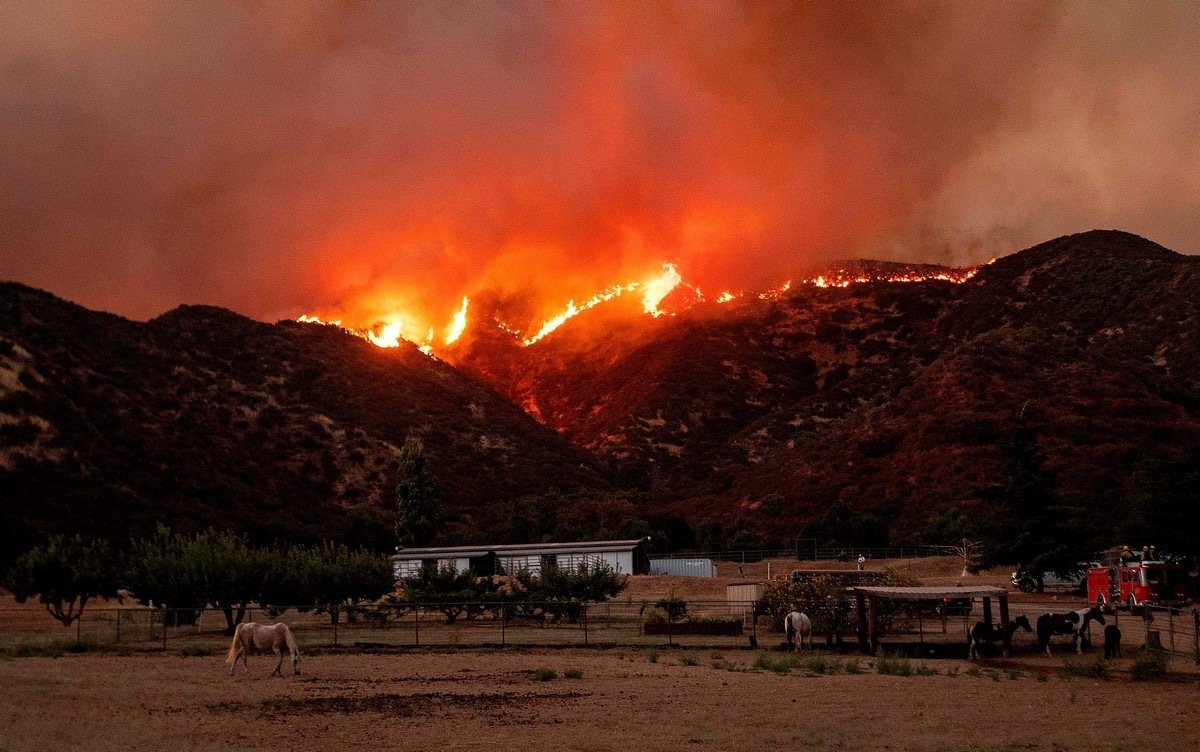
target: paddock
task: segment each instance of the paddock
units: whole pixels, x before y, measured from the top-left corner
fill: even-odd
[[[989,624],[993,624],[992,599],[998,600],[999,625],[1003,639],[1005,656],[1011,655],[1011,638],[1007,628],[1009,623],[1008,593],[1006,589],[994,586],[974,585],[975,586],[925,587],[855,586],[846,589],[855,597],[857,613],[857,631],[859,647],[862,652],[872,654],[878,651],[883,633],[880,626],[880,601],[918,604],[918,614],[920,603],[940,603],[948,599],[976,598],[981,600],[983,608],[981,620]],[[925,634],[923,623],[918,619],[918,644],[925,645]],[[961,644],[966,645],[965,632]]]

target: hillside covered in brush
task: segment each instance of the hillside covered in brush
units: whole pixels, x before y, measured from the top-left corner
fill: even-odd
[[[670,320],[610,322],[593,332],[586,320],[567,323],[556,336],[529,348],[501,347],[503,367],[482,346],[460,357],[462,364],[578,445],[597,454],[649,489],[663,508],[693,521],[713,521],[784,543],[798,533],[849,542],[945,542],[993,513],[1013,484],[1014,437],[1030,432],[1059,504],[1112,523],[1097,536],[1162,536],[1183,530],[1173,522],[1191,515],[1200,483],[1200,363],[1200,262],[1123,232],[1096,231],[1060,238],[984,266],[969,281],[865,282],[842,287],[798,286],[777,297],[694,307]]]
[[[185,530],[232,527],[264,540],[337,538],[384,548],[392,541],[391,517],[398,450],[409,434],[421,437],[451,518],[499,499],[556,489],[600,491],[607,486],[602,467],[479,382],[409,346],[384,350],[332,328],[286,323],[269,326],[217,308],[185,306],[143,324],[87,310],[26,287],[10,284],[0,287],[0,532],[9,551],[46,532],[81,531],[121,540],[150,531],[159,521]]]
[[[260,537],[335,537],[384,547],[398,447],[410,433],[423,438],[451,520],[446,543],[493,533],[503,521],[509,538],[609,534],[637,516],[672,545],[783,544],[802,536],[857,545],[950,542],[999,514],[1028,514],[1032,497],[1100,544],[1122,538],[1178,548],[1197,545],[1195,511],[1200,478],[1200,262],[1124,232],[1097,231],[1059,238],[984,266],[969,278],[896,282],[901,267],[862,262],[855,269],[859,281],[842,287],[805,284],[724,302],[684,301],[670,316],[650,317],[621,302],[582,313],[531,346],[480,317],[454,347],[432,359],[409,345],[385,351],[333,327],[291,323],[262,324],[219,309],[186,306],[144,324],[96,313],[19,285],[0,286],[0,475],[4,545],[9,550],[46,531],[84,530],[122,537],[162,521],[191,528],[232,526]]]

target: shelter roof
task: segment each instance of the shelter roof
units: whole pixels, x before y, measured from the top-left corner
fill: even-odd
[[[927,600],[945,598],[974,597],[995,597],[1007,595],[1008,591],[1002,587],[982,585],[966,586],[920,587],[858,586],[846,588],[850,591],[870,597],[895,600]]]
[[[576,553],[581,554],[632,551],[642,542],[641,538],[631,540],[618,540],[554,543],[490,545],[447,547],[406,548],[400,549],[392,556],[392,560],[403,560],[441,558],[462,558],[483,556],[489,554],[500,556],[527,556]]]

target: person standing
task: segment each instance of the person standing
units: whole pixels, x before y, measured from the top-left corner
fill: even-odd
[[[865,570],[865,557],[863,554],[859,554],[857,561],[857,570],[861,571]]]

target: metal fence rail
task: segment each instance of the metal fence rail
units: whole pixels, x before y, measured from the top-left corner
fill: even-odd
[[[754,618],[749,604],[726,601],[676,601],[678,611],[666,610],[649,601],[616,600],[607,602],[483,603],[451,620],[436,604],[354,607],[315,611],[248,609],[244,621],[288,622],[302,647],[346,647],[379,648],[490,646],[703,647],[718,649],[779,646],[784,636],[771,618]],[[0,650],[8,651],[44,647],[70,649],[70,642],[133,650],[176,650],[215,654],[230,645],[225,614],[217,608],[188,612],[188,624],[179,623],[180,613],[143,607],[87,608],[81,621],[65,629],[43,612],[27,609],[0,609]],[[1200,611],[1149,607],[1137,613],[1119,611],[1106,615],[1107,623],[1120,627],[1125,655],[1146,649],[1200,662]],[[898,606],[884,636],[907,642],[965,646],[966,631],[983,616],[978,603],[969,612],[946,616],[932,612],[930,604]],[[844,622],[840,635],[814,634],[816,644],[857,641],[852,617]],[[1032,623],[1046,608],[1045,604],[1010,603],[1010,617],[1026,614]],[[1036,636],[1018,631],[1013,644],[1022,653],[1036,648]],[[1095,625],[1090,636],[1095,650],[1103,643],[1103,626]],[[1055,654],[1063,653],[1062,638],[1055,638]],[[1084,607],[1060,602],[1054,609]]]
[[[872,547],[818,547],[811,541],[788,549],[760,549],[729,551],[704,551],[649,554],[649,560],[690,559],[702,558],[728,562],[749,563],[770,559],[821,560],[837,560],[849,562],[856,559],[860,554],[871,559],[915,558],[952,555],[957,552],[952,546],[932,546],[896,548]]]
[[[752,616],[740,609],[732,613],[729,601],[685,602],[685,614],[669,613],[648,602],[615,601],[599,603],[557,602],[479,603],[451,619],[438,604],[412,604],[297,611],[248,609],[244,621],[286,621],[302,646],[422,647],[435,646],[556,646],[699,645],[718,647],[746,647],[756,627]],[[77,642],[134,649],[212,649],[229,645],[225,613],[218,609],[178,611],[133,607],[129,608],[88,608],[81,619],[68,630],[44,615],[30,626],[33,615],[27,610],[0,610],[0,647]]]

